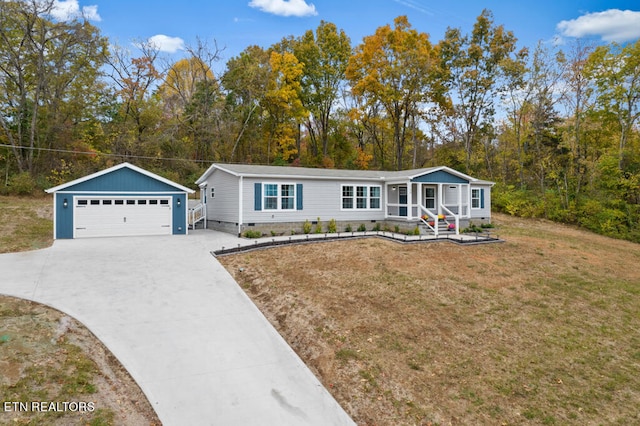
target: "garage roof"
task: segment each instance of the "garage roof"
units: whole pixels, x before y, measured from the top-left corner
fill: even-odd
[[[195,191],[191,189],[143,169],[135,166],[127,162],[125,162],[109,168],[83,177],[61,185],[45,190],[48,193],[54,193],[79,184],[99,177],[116,171],[121,169],[126,168],[176,188],[177,190],[189,193],[194,193]]]

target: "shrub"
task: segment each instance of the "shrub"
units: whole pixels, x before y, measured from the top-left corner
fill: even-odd
[[[394,230],[395,233],[400,233],[400,227],[397,225],[395,225]]]
[[[29,195],[33,194],[36,188],[36,183],[35,181],[29,172],[23,172],[13,176],[9,181],[9,185],[8,192],[14,195]]]
[[[248,230],[244,232],[244,237],[247,238],[258,238],[262,237],[262,232],[257,230]]]
[[[380,223],[376,223],[374,227],[371,229],[374,231],[379,231],[381,230],[381,226]]]
[[[328,224],[328,225],[327,229],[329,233],[337,233],[337,226],[336,221],[335,219],[331,219]]]
[[[306,234],[310,234],[312,226],[311,224],[308,220],[305,220],[304,224],[303,222],[303,233]]]
[[[362,224],[358,227],[357,231],[360,232],[365,232],[366,230],[366,226],[363,224]]]
[[[319,216],[317,219],[316,227],[315,225],[314,233],[318,234],[322,233],[322,226],[321,221]]]
[[[413,235],[420,235],[420,230],[418,226],[416,226],[413,231]]]
[[[345,232],[352,232],[352,226],[349,224],[348,224],[345,229]]]

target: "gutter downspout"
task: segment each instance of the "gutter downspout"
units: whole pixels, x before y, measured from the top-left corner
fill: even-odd
[[[242,232],[241,233],[242,228],[243,216],[243,176],[240,176],[239,183],[239,191],[238,189],[239,200],[238,209],[239,207],[238,226],[238,237],[240,237]]]

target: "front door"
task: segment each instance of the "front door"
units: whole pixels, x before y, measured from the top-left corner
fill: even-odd
[[[407,188],[403,186],[399,187],[399,204],[401,205],[399,208],[399,215],[402,216],[406,217],[408,212],[407,205]]]
[[[435,214],[437,214],[437,186],[424,186],[424,206],[430,211]]]

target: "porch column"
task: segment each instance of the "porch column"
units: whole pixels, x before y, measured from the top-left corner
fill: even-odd
[[[384,187],[385,188],[384,197],[384,214],[385,220],[388,219],[389,215],[388,216],[388,211],[389,189],[389,185],[386,181]]]
[[[458,216],[462,216],[462,211],[463,213],[462,206],[462,184],[459,184],[458,187]]]
[[[423,202],[424,200],[423,183],[419,181],[418,188],[418,206],[419,204],[418,211],[418,216],[421,217],[423,213],[420,206],[425,204]]]
[[[407,220],[412,220],[412,206],[413,202],[412,197],[412,189],[413,185],[411,181],[407,181],[407,210],[408,208],[407,215]]]
[[[442,214],[443,196],[443,185],[444,184],[440,183],[438,185],[438,191],[437,204],[438,202],[437,209],[437,213],[438,215]]]

